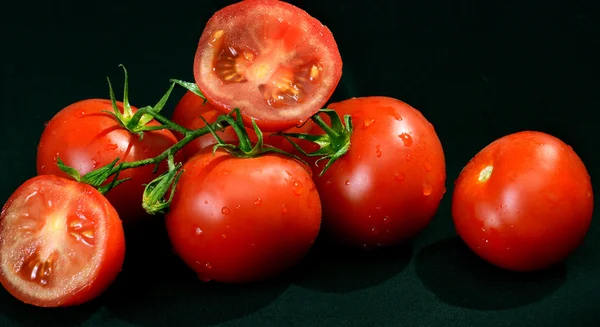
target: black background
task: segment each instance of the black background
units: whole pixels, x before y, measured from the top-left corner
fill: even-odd
[[[72,325],[141,326],[215,325],[230,326],[262,325],[319,326],[590,326],[600,326],[600,245],[597,213],[585,242],[564,264],[536,274],[512,274],[482,263],[456,238],[449,213],[452,185],[462,167],[476,152],[498,137],[521,130],[545,130],[570,144],[586,164],[595,187],[600,161],[595,113],[600,106],[598,94],[600,22],[598,1],[368,1],[353,3],[342,1],[293,1],[329,27],[335,35],[344,62],[343,77],[331,102],[355,96],[386,95],[402,99],[423,112],[436,128],[447,157],[448,191],[432,224],[407,247],[366,255],[319,246],[301,265],[285,276],[267,283],[243,286],[200,283],[171,253],[159,219],[130,234],[125,268],[113,286],[100,298],[79,308],[50,310],[25,306],[0,289],[0,326],[68,326]],[[167,89],[169,77],[192,81],[192,63],[198,39],[206,22],[215,11],[233,1],[153,2],[139,0],[126,2],[107,1],[89,2],[78,1],[16,2],[2,7],[1,91],[2,143],[0,198],[3,203],[22,182],[35,175],[35,150],[45,122],[66,105],[89,97],[108,98],[107,75],[121,91],[122,73],[117,64],[124,64],[130,72],[130,99],[134,105],[154,104]],[[183,92],[178,88],[165,110],[169,114]]]

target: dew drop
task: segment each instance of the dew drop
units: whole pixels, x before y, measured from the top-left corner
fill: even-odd
[[[427,162],[426,163],[425,161],[424,166],[425,171],[429,172],[430,171],[432,170],[432,166],[431,163]]]
[[[406,155],[405,158],[406,161],[411,161],[412,157],[410,153]]]
[[[262,200],[259,198],[257,198],[254,203],[254,205],[259,206],[262,204]]]
[[[41,170],[45,170],[46,166],[44,165],[42,165],[41,168]]]
[[[213,268],[212,264],[208,262],[205,264],[205,267],[210,270],[211,269]]]
[[[377,228],[375,227],[374,226],[371,230],[371,232],[375,235],[377,235],[379,232]]]
[[[383,208],[380,206],[376,206],[376,210],[380,210]]]
[[[302,193],[302,183],[296,179],[294,177],[292,180],[292,192],[297,196],[301,195]]]
[[[285,172],[288,176],[292,176],[292,174],[289,170],[285,170]]]
[[[46,121],[45,123],[44,121],[44,127],[47,127],[49,125],[50,121]]]
[[[387,216],[383,218],[383,220],[384,224],[388,224],[390,223],[390,219],[389,216]]]
[[[397,182],[401,182],[404,181],[405,177],[405,174],[401,172],[398,172],[394,174],[394,180],[399,181]]]
[[[206,200],[203,202],[206,204],[210,203]]]
[[[394,107],[388,106],[388,107],[381,108],[383,109],[381,110],[390,115],[394,117],[396,120],[400,121],[402,120],[402,116],[401,115]]]
[[[429,180],[425,180],[425,182],[423,184],[423,195],[428,196],[432,193],[432,185],[430,181]]]
[[[97,160],[93,159],[92,160],[92,168],[94,169],[98,167],[99,163]]]
[[[231,210],[227,207],[223,207],[221,210],[221,211],[223,215],[227,215],[230,214]]]
[[[108,151],[112,151],[117,149],[119,145],[111,143],[109,144],[104,148]]]
[[[412,145],[413,144],[413,140],[411,136],[407,133],[401,133],[401,134],[397,136],[403,141],[404,145],[408,147]]]
[[[376,155],[379,159],[382,155],[382,151],[381,153],[380,145],[377,145],[376,148]]]
[[[486,238],[485,243],[489,243],[489,240],[487,239]]]
[[[196,227],[195,230],[195,235],[199,236],[203,234],[203,230],[199,227]]]
[[[77,117],[80,118],[84,116],[85,115],[85,111],[81,111],[77,113]]]
[[[241,207],[241,206],[239,203],[236,207],[236,209],[240,209]]]
[[[227,235],[225,234],[223,234],[221,235],[223,239],[226,239],[227,237]]]
[[[346,180],[345,183],[345,185],[350,185],[350,181],[348,180]]]
[[[223,170],[222,174],[225,176],[230,175],[231,173],[231,171],[229,170]]]
[[[281,212],[284,216],[288,211],[288,210],[285,204],[282,204],[281,208]]]
[[[375,121],[375,120],[370,118],[366,118],[363,122],[363,128],[367,128],[373,125]]]

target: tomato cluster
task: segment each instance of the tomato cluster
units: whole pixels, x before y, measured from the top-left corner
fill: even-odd
[[[377,96],[354,98],[326,105],[342,77],[342,60],[331,31],[302,9],[278,0],[247,0],[221,8],[205,25],[193,62],[194,83],[174,80],[171,88],[156,106],[138,107],[129,104],[126,87],[122,101],[116,101],[111,87],[111,99],[85,99],[63,109],[48,122],[39,141],[36,176],[24,182],[6,202],[0,215],[0,283],[20,301],[39,306],[67,306],[83,303],[100,295],[119,275],[125,256],[125,228],[163,216],[173,250],[201,279],[229,283],[243,283],[269,279],[293,267],[308,253],[318,236],[347,246],[373,250],[409,242],[425,229],[435,215],[446,190],[446,168],[443,147],[434,127],[421,112],[396,98]],[[468,162],[456,181],[452,196],[452,215],[458,236],[484,260],[509,270],[541,270],[565,259],[581,243],[590,226],[593,207],[593,194],[588,171],[573,149],[560,140],[543,132],[526,131],[505,136],[491,143]],[[175,107],[171,120],[159,113],[176,84],[188,90]]]

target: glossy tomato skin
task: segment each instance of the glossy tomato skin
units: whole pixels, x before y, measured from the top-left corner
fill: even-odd
[[[115,118],[104,111],[113,111],[111,100],[97,99],[88,99],[71,104],[60,111],[49,121],[43,132],[38,146],[37,159],[37,171],[39,175],[46,174],[52,174],[67,178],[71,178],[57,167],[56,161],[59,156],[66,165],[76,168],[82,175],[108,164],[117,158],[126,162],[136,161],[157,156],[178,141],[169,130],[145,132],[142,140],[136,135],[121,127]],[[161,164],[159,171],[153,175],[154,166],[150,165],[124,170],[120,173],[119,178],[130,178],[130,180],[117,186],[105,195],[116,209],[126,224],[137,222],[143,217],[147,216],[141,205],[144,186],[166,170],[166,164]],[[123,111],[123,103],[117,102],[119,109]],[[182,160],[181,154],[177,154],[176,160]],[[152,121],[148,125],[157,125],[157,121]],[[134,113],[138,109],[134,107]]]
[[[125,253],[125,242],[122,224],[117,212],[105,197],[92,187],[88,185],[52,175],[40,175],[32,178],[23,183],[10,197],[4,205],[0,214],[0,281],[3,287],[18,300],[32,305],[46,307],[64,307],[77,305],[90,301],[104,292],[117,277],[121,270]],[[66,259],[65,253],[71,257]]]
[[[323,226],[324,234],[340,243],[367,248],[395,245],[410,240],[428,225],[435,214],[445,191],[446,172],[444,155],[441,143],[431,123],[418,110],[393,97],[374,97],[354,98],[328,105],[342,117],[347,114],[351,115],[354,128],[349,151],[339,159],[321,176],[317,177],[325,164],[312,165],[316,183],[323,205]],[[313,133],[322,133],[320,128],[314,124]]]
[[[196,84],[211,103],[224,113],[228,113],[235,108],[239,108],[244,116],[244,121],[248,127],[252,117],[263,132],[275,132],[301,125],[326,104],[337,86],[342,74],[342,60],[335,39],[329,29],[305,11],[284,1],[270,0],[247,0],[228,5],[215,13],[208,21],[199,40],[193,67]]]
[[[472,250],[483,259],[502,268],[518,271],[530,271],[544,269],[562,261],[581,244],[590,226],[593,208],[593,195],[590,177],[583,163],[571,147],[552,135],[536,131],[524,131],[507,135],[491,143],[474,156],[464,168],[455,183],[452,201],[452,214],[457,233]]]
[[[191,269],[204,281],[212,280],[227,283],[245,283],[263,280],[276,276],[293,266],[309,251],[319,232],[321,220],[321,207],[319,197],[308,168],[293,159],[277,154],[270,154],[248,159],[236,158],[220,149],[213,155],[210,149],[205,149],[185,163],[170,210],[166,215],[166,228],[174,250]]]
[[[201,116],[209,123],[214,123],[219,115],[224,114],[212,105],[193,93],[189,91],[184,94],[173,111],[172,121],[184,127],[194,130],[206,126],[204,122],[200,117]],[[217,143],[212,134],[207,134],[193,140],[182,149],[184,155],[186,160],[190,158],[201,150]],[[263,133],[263,144],[277,148],[290,153],[294,152],[294,148],[285,138],[274,133]],[[215,132],[225,143],[234,144],[238,142],[238,137],[232,127],[228,127],[221,131]],[[291,128],[285,131],[291,133],[305,133],[309,131],[311,127],[308,123],[301,126]],[[257,137],[253,127],[245,127],[246,130],[252,143],[257,142]],[[175,132],[175,136],[180,140],[183,138],[182,134]]]

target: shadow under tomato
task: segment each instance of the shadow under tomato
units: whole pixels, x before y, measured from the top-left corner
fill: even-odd
[[[111,315],[123,320],[142,326],[159,325],[185,326],[208,325],[216,324],[240,318],[252,313],[269,304],[288,288],[289,284],[281,282],[268,282],[243,285],[233,285],[210,282],[204,283],[173,253],[165,230],[162,217],[155,217],[156,221],[128,230],[128,241],[127,257],[121,275],[106,295],[105,303]]]
[[[299,265],[290,271],[288,278],[295,284],[305,288],[328,293],[345,293],[376,286],[395,276],[405,269],[412,257],[413,249],[411,244],[371,250],[366,251],[361,249],[348,248],[325,241],[319,239],[309,253]]]
[[[82,305],[76,307],[62,308],[44,308],[26,304],[19,301],[4,289],[0,287],[0,315],[5,316],[14,321],[19,326],[45,326],[49,327],[54,326],[60,327],[69,326],[75,326],[82,323],[92,316],[95,312],[99,310],[101,305],[101,299],[99,298]]]
[[[441,300],[452,305],[467,308],[483,310],[500,310],[521,307],[539,301],[555,292],[566,280],[566,268],[563,263],[542,271],[522,273],[505,270],[490,264],[481,259],[467,247],[460,238],[454,237],[428,246],[419,252],[416,259],[416,271],[423,284]]]

